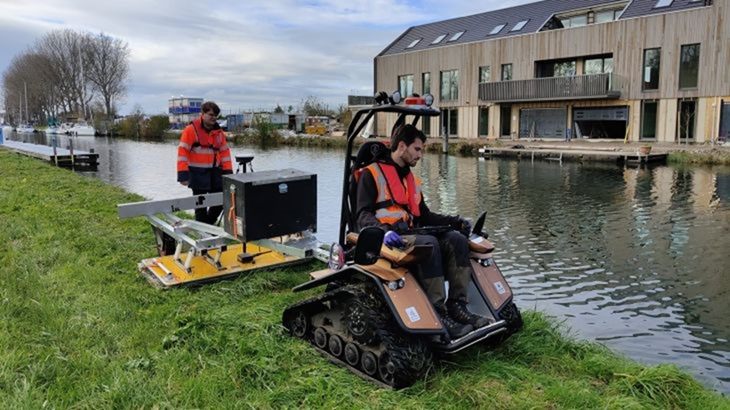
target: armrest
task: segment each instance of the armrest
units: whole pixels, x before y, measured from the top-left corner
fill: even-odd
[[[417,263],[430,257],[433,250],[431,245],[413,245],[403,249],[391,248],[383,244],[380,251],[380,256],[397,265],[402,266]],[[353,232],[348,233],[346,238],[348,242],[357,245],[358,234]]]

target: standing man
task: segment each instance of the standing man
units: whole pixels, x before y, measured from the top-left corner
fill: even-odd
[[[442,215],[430,211],[423,198],[420,179],[411,172],[411,167],[415,166],[422,156],[425,135],[413,125],[407,124],[395,129],[391,139],[391,154],[383,161],[370,164],[359,178],[357,192],[357,222],[359,229],[372,226],[380,227],[386,232],[384,241],[387,246],[402,248],[405,244],[430,245],[434,248],[430,258],[420,264],[416,270],[416,276],[447,330],[452,338],[461,338],[476,328],[483,327],[490,323],[489,319],[470,312],[467,308],[467,291],[473,272],[469,259],[469,249],[467,237],[470,227],[469,222],[457,216]],[[451,226],[453,230],[433,235],[409,235],[402,238],[400,233],[420,226]],[[445,290],[445,280],[449,281],[448,301]]]
[[[227,144],[225,135],[216,121],[220,111],[219,107],[213,102],[209,101],[202,104],[200,117],[189,124],[183,131],[178,149],[177,168],[177,181],[193,190],[193,195],[222,192],[222,175],[233,173],[233,169],[230,150]],[[196,208],[195,213],[196,221],[214,225],[223,209],[221,205],[208,208]]]

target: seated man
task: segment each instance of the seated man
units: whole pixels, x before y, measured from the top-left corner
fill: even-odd
[[[411,171],[410,167],[415,166],[421,157],[426,136],[411,124],[396,127],[391,139],[391,154],[383,160],[369,165],[358,180],[356,212],[359,229],[376,225],[385,231],[385,245],[393,247],[405,247],[404,241],[417,245],[428,244],[433,246],[431,257],[419,265],[415,274],[452,338],[460,338],[474,329],[490,324],[488,319],[470,312],[467,308],[467,291],[472,272],[467,239],[464,233],[468,234],[469,222],[456,216],[449,216],[431,212],[423,199],[420,180]],[[439,235],[414,235],[401,238],[399,232],[421,226],[445,226],[450,226],[455,229]],[[448,301],[445,292],[445,280],[449,281]]]

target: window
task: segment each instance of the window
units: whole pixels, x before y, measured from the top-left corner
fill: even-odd
[[[432,93],[431,92],[431,85],[430,72],[426,72],[428,73],[422,73],[422,91],[423,95]]]
[[[642,104],[641,134],[640,137],[641,140],[655,140],[656,138],[657,114],[658,102],[646,100]]]
[[[420,38],[411,42],[406,48],[407,49],[409,49],[415,47],[421,40],[421,38]]]
[[[448,42],[452,42],[457,40],[466,32],[464,31],[460,31],[452,36],[448,41]]]
[[[565,28],[578,27],[587,25],[588,21],[588,16],[585,14],[576,16],[564,18],[560,19]]]
[[[440,96],[442,101],[454,101],[458,100],[458,88],[459,84],[458,75],[458,70],[451,70],[447,71],[441,71],[441,79],[440,83],[441,87],[441,92]]]
[[[446,34],[443,34],[439,36],[431,43],[432,45],[440,43],[446,36]]]
[[[554,71],[554,77],[568,77],[576,75],[576,60],[567,61],[555,63],[553,71]]]
[[[599,58],[589,59],[585,60],[584,65],[584,74],[588,75],[595,74],[613,73],[613,57],[606,57],[604,58]]]
[[[490,66],[481,66],[483,67],[479,67],[479,83],[489,82],[490,80]]]
[[[504,81],[508,81],[512,80],[513,76],[512,71],[512,64],[502,64],[501,69],[501,80]]]
[[[458,109],[453,109],[449,110],[449,135],[457,135],[458,133]]]
[[[619,13],[620,15],[620,10],[606,10],[600,11],[595,13],[595,23],[603,23],[612,21],[616,20]]]
[[[525,25],[529,22],[529,18],[528,20],[523,20],[517,23],[510,31],[513,32],[519,31],[523,29]]]
[[[657,0],[656,4],[655,4],[654,8],[669,7],[673,2],[673,0]]]
[[[488,34],[490,35],[494,35],[499,33],[506,25],[507,24],[500,24],[493,28],[493,30]]]
[[[406,75],[400,76],[398,78],[399,87],[398,90],[403,98],[413,94],[413,74]]]
[[[700,44],[691,44],[681,46],[680,62],[679,83],[679,89],[696,88],[698,84],[700,50]]]
[[[679,137],[683,140],[694,140],[695,128],[696,120],[695,122],[696,112],[696,100],[692,99],[679,101]]]
[[[479,136],[487,136],[489,132],[488,130],[489,120],[489,107],[479,107]]]
[[[431,132],[431,117],[425,116],[424,116],[420,118],[421,124],[421,129],[425,136],[430,136]]]
[[[652,49],[645,49],[644,54],[643,73],[642,90],[646,91],[651,90],[659,90],[659,78],[660,66],[661,48],[654,48]]]

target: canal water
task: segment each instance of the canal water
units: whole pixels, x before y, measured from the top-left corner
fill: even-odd
[[[625,168],[610,164],[585,164],[466,158],[427,154],[415,170],[423,180],[425,195],[432,210],[472,217],[485,209],[488,213],[486,227],[497,247],[496,258],[514,291],[517,304],[523,309],[538,309],[559,319],[574,337],[597,341],[642,363],[673,363],[695,375],[704,384],[728,395],[730,388],[730,168],[661,166],[646,168]],[[151,143],[121,139],[74,137],[74,149],[95,149],[101,162],[97,172],[85,173],[151,199],[165,199],[189,195],[191,191],[175,183],[176,142]],[[233,147],[234,155],[254,155],[254,171],[294,168],[318,174],[318,238],[329,243],[337,237],[342,183],[343,151],[290,148],[264,150],[248,147]],[[15,135],[10,138],[48,144],[48,137]],[[60,137],[60,145],[67,146],[70,137]]]

